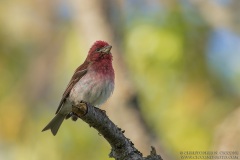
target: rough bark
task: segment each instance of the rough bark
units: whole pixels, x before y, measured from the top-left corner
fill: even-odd
[[[79,103],[78,105],[74,106],[73,107],[73,113],[87,123],[92,127],[96,129],[99,133],[101,135],[106,139],[111,146],[112,147],[111,152],[109,155],[111,158],[115,158],[117,160],[162,160],[161,156],[157,154],[155,149],[153,146],[150,155],[144,158],[141,152],[137,150],[131,140],[125,137],[124,134],[125,131],[118,127],[107,117],[106,112],[87,103]]]

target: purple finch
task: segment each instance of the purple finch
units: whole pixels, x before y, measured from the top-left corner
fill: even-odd
[[[74,117],[72,113],[72,105],[76,105],[82,101],[87,102],[99,108],[101,104],[102,104],[109,98],[112,93],[114,89],[114,71],[112,65],[112,55],[110,51],[112,47],[107,42],[101,41],[96,41],[90,49],[87,57],[83,64],[78,67],[75,71],[63,95],[57,110],[55,116],[42,131],[46,131],[46,130],[50,129],[53,135],[56,135],[60,126],[65,118]]]

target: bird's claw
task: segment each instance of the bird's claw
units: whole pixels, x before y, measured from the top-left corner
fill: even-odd
[[[87,105],[87,102],[86,102],[82,100],[81,99],[80,103],[83,103]]]

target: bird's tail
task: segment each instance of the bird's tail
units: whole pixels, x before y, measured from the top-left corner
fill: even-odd
[[[65,118],[65,115],[58,113],[47,125],[42,131],[42,132],[47,130],[50,129],[51,129],[52,134],[55,136],[57,134],[58,130],[60,127],[62,123]]]

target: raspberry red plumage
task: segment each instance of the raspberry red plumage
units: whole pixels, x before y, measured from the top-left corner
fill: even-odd
[[[110,51],[111,47],[107,42],[101,41],[96,41],[90,49],[87,57],[83,64],[78,67],[75,71],[63,95],[56,113],[57,115],[53,119],[43,130],[44,131],[50,129],[55,136],[59,128],[65,117],[71,113],[72,109],[72,104],[76,104],[81,101],[85,101],[95,106],[99,106],[105,102],[109,97],[112,93],[114,88],[114,71],[112,65],[112,55]]]

